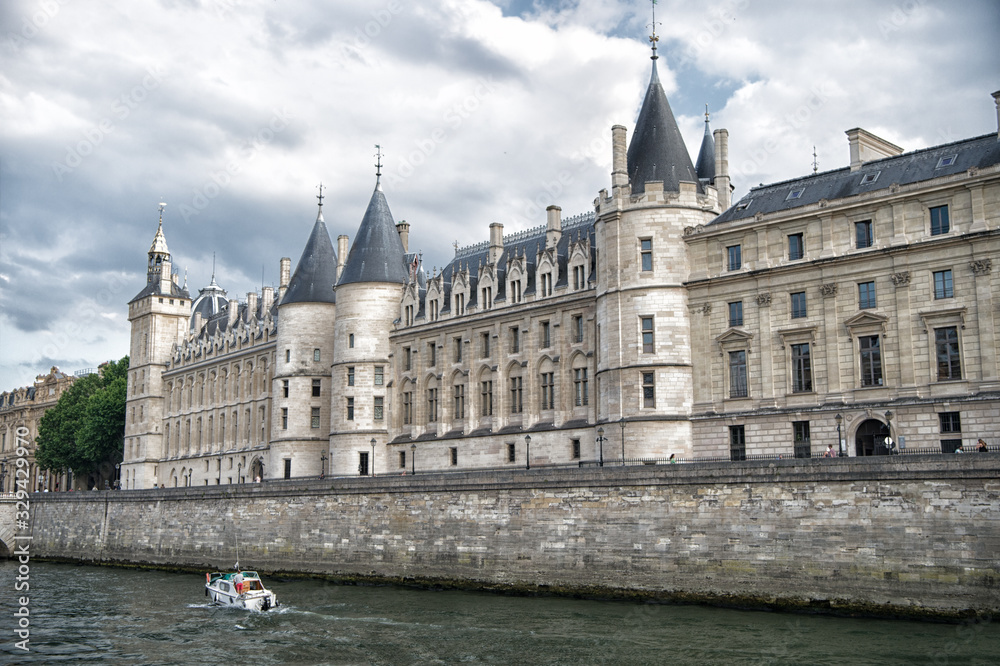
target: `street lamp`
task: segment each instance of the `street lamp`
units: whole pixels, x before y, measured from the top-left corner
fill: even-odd
[[[415,475],[415,458],[416,446],[414,442],[411,446],[411,475]]]
[[[621,463],[623,467],[625,463],[625,434],[626,422],[623,415],[619,422],[621,429],[621,439],[622,457],[622,461]]]
[[[328,458],[324,451],[321,455],[321,472],[320,479],[323,479],[325,476],[325,465]]]
[[[120,472],[121,462],[115,464],[116,474],[116,485],[117,483],[116,489],[121,490],[121,481]]]
[[[844,457],[843,442],[841,432],[841,426],[843,418],[841,414],[838,413],[835,417],[835,420],[837,425],[838,447],[838,457]]]
[[[889,436],[885,442],[885,446],[888,454],[892,455],[892,447],[893,443],[892,432],[892,425],[891,421],[893,414],[889,409],[884,414],[889,432]]]
[[[526,449],[526,469],[530,470],[530,443],[531,439],[530,435],[525,435]]]
[[[370,442],[372,448],[371,469],[371,476],[375,478],[375,455],[376,439],[373,437]]]
[[[238,462],[237,465],[237,483],[241,483],[241,476],[242,462]]]
[[[605,440],[603,427],[600,427],[597,431],[598,436],[596,441],[600,444],[600,453],[599,466],[603,467],[603,444]]]

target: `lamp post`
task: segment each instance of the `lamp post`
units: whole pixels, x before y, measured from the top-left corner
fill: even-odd
[[[414,442],[411,446],[411,475],[415,475],[415,458],[416,446]]]
[[[603,427],[599,427],[597,431],[598,436],[596,441],[600,444],[600,453],[599,466],[603,467],[603,444],[605,440]]]
[[[526,449],[526,469],[530,470],[530,443],[531,439],[530,435],[525,435]]]
[[[373,437],[370,442],[372,448],[371,469],[371,475],[374,479],[375,475],[375,455],[376,439]]]
[[[192,468],[188,470],[188,475],[187,486],[190,487],[191,485],[192,476],[193,472],[193,468]]]
[[[893,414],[889,409],[884,414],[889,432],[889,435],[884,444],[888,454],[892,455],[892,446],[894,441],[892,437],[892,423],[891,421]]]
[[[623,415],[619,422],[621,430],[621,440],[622,456],[622,460],[621,465],[624,466],[625,462],[625,434],[626,422]]]
[[[843,418],[841,414],[838,413],[835,417],[835,420],[837,425],[838,447],[838,457],[844,457],[843,442],[841,432],[841,426]]]
[[[320,479],[323,479],[325,476],[325,464],[328,459],[324,451],[321,455],[321,472]]]
[[[121,481],[120,472],[121,462],[115,464],[116,474],[116,488],[114,489],[121,490]]]
[[[237,483],[241,483],[241,476],[242,462],[238,462],[237,465]]]

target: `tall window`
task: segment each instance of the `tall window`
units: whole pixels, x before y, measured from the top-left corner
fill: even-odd
[[[311,428],[316,429],[320,428],[320,407],[311,407]]]
[[[465,419],[465,384],[460,384],[453,386],[454,400],[454,419]]]
[[[588,389],[588,373],[587,368],[576,368],[574,374],[575,406],[584,406],[589,404]]]
[[[314,349],[313,354],[313,358],[314,362],[319,362],[321,358],[321,350],[319,349]]]
[[[481,416],[493,416],[493,384],[492,380],[481,381]]]
[[[412,392],[408,391],[402,392],[403,414],[403,425],[409,425],[412,423]]]
[[[284,399],[289,397],[289,380],[285,379],[287,380],[282,380],[282,391]]]
[[[355,367],[351,366],[347,366],[347,386],[355,386]]]
[[[933,207],[929,209],[930,215],[930,223],[931,235],[939,235],[948,233],[950,229],[948,206]]]
[[[510,339],[511,343],[510,347],[511,353],[519,353],[520,349],[520,332],[518,327],[510,327]]]
[[[453,359],[455,363],[460,363],[462,360],[462,341],[461,337],[457,337],[453,339],[453,348],[454,350]]]
[[[788,236],[789,252],[789,260],[801,260],[804,256],[804,244],[802,232],[797,234],[792,234]]]
[[[957,328],[953,326],[935,329],[935,338],[937,365],[937,375],[938,381],[956,380],[961,379],[961,366],[959,352],[959,344]]]
[[[455,315],[457,316],[464,315],[465,311],[465,293],[459,293],[455,295]]]
[[[586,278],[585,267],[581,265],[578,265],[573,267],[574,281],[574,290],[578,291],[584,289],[586,285]]]
[[[286,349],[285,354],[285,360],[286,362],[290,362],[290,349]]]
[[[429,367],[436,367],[436,342],[431,342],[427,344],[428,358],[428,363]]]
[[[551,346],[551,337],[550,322],[546,321],[540,323],[541,331],[540,348],[547,348]]]
[[[541,398],[542,402],[541,407],[542,410],[549,410],[554,409],[554,372],[541,373]]]
[[[810,431],[808,421],[798,421],[792,423],[793,427],[794,454],[796,458],[807,458],[811,457]]]
[[[553,278],[552,273],[543,273],[541,276],[541,296],[551,296],[553,292]]]
[[[281,417],[282,429],[287,429],[288,425],[288,408],[282,408],[281,413]]]
[[[953,297],[953,293],[952,270],[939,271],[933,272],[935,299],[949,298]]]
[[[641,259],[641,271],[653,271],[652,252],[652,239],[640,239]]]
[[[403,347],[403,359],[404,371],[410,371],[412,367],[412,355],[410,347]]]
[[[490,358],[490,332],[485,332],[480,335],[481,341],[481,358]]]
[[[482,293],[482,309],[486,310],[491,309],[492,305],[492,287],[483,287],[481,291]]]
[[[523,386],[521,377],[510,377],[510,387],[511,399],[510,412],[513,414],[523,412],[523,401],[522,403]]]
[[[413,305],[406,305],[404,309],[405,317],[405,325],[409,326],[413,324],[414,319],[413,315],[414,311]]]
[[[406,470],[406,451],[399,451],[399,468]]]
[[[728,312],[729,326],[732,327],[743,326],[743,305],[742,301],[728,303]]]
[[[875,281],[870,281],[858,284],[859,302],[859,309],[870,309],[878,307],[877,306],[875,286]]]
[[[428,415],[427,422],[436,422],[438,419],[438,388],[428,388],[427,391]]]
[[[641,324],[642,346],[642,353],[654,353],[654,317],[641,317]]]
[[[940,427],[940,431],[945,437],[940,440],[941,449],[943,453],[953,453],[962,442],[961,435],[961,424],[959,412],[945,412],[939,413]]]
[[[806,292],[796,292],[791,294],[791,318],[803,318],[807,316],[807,311]]]
[[[453,466],[457,466],[458,462],[458,451],[457,447],[450,447],[450,464]]]
[[[730,459],[733,461],[742,461],[746,459],[745,431],[743,425],[736,425],[734,426],[729,426],[730,434]]]
[[[432,322],[438,320],[439,307],[439,303],[437,299],[431,299],[429,302],[429,318]]]
[[[810,347],[809,343],[791,344],[792,380],[792,392],[812,392],[812,387],[811,374]]]
[[[353,333],[350,333],[348,343],[349,341],[349,348],[354,348],[355,344],[355,337]]]
[[[856,242],[856,247],[859,249],[870,248],[873,244],[873,236],[872,221],[870,220],[855,222]]]
[[[735,245],[727,247],[727,269],[730,271],[735,271],[740,269],[742,264],[741,255],[741,245]]]
[[[859,338],[861,381],[862,386],[881,386],[883,382],[880,349],[880,342],[878,334],[871,336],[863,336]]]
[[[730,398],[743,398],[748,396],[747,370],[746,359],[746,350],[729,352]]]
[[[522,295],[521,286],[520,280],[510,280],[510,292],[511,302],[516,303],[520,303]]]
[[[374,386],[382,386],[384,383],[384,366],[374,366]]]
[[[574,342],[579,343],[583,341],[584,333],[583,323],[583,319],[582,315],[577,315],[573,317]]]
[[[516,461],[516,445],[510,442],[507,446],[507,460],[512,463]]]
[[[346,420],[350,421],[354,421],[354,398],[349,396],[346,400]]]
[[[581,447],[579,438],[571,440],[572,447],[572,451],[571,455],[572,459],[579,459],[581,456]]]
[[[321,379],[312,379],[312,397],[317,397],[321,396]]]
[[[380,396],[376,396],[374,399],[374,420],[383,420],[384,412],[384,397]]]
[[[643,408],[655,408],[655,374],[652,372],[642,372],[642,379],[643,403]]]

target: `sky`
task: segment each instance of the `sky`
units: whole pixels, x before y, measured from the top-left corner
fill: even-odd
[[[72,373],[128,354],[127,302],[145,286],[146,254],[157,228],[159,203],[166,202],[162,224],[175,267],[193,295],[214,276],[232,299],[277,283],[281,256],[297,262],[316,217],[317,185],[324,184],[324,218],[332,236],[355,235],[375,184],[376,145],[380,145],[383,188],[395,219],[410,222],[410,251],[421,252],[427,272],[446,264],[459,246],[487,240],[489,223],[501,222],[506,234],[545,224],[545,206],[559,204],[565,217],[591,211],[597,192],[610,185],[612,124],[632,128],[650,76],[651,3],[637,0],[387,0],[4,0],[0,13],[0,391],[30,384],[53,365]],[[846,130],[859,126],[909,151],[998,131],[992,92],[1000,89],[1000,5],[992,0],[685,1],[660,0],[655,6],[659,74],[694,162],[702,138],[707,103],[713,129],[728,128],[735,201],[752,187],[812,173],[814,148],[820,172],[849,165]]]

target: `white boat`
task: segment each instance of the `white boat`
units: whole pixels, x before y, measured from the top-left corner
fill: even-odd
[[[237,571],[228,573],[215,572],[206,574],[206,596],[210,597],[214,603],[226,606],[233,606],[250,610],[266,611],[279,605],[275,594],[265,588],[256,571]]]

